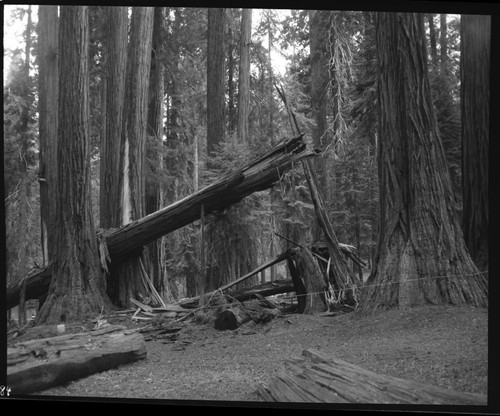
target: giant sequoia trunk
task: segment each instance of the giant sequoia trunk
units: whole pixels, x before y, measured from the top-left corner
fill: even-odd
[[[366,312],[372,309],[421,304],[467,304],[481,306],[487,305],[487,285],[485,279],[474,265],[466,248],[458,217],[453,204],[454,197],[443,150],[437,130],[427,75],[427,59],[422,16],[417,14],[379,13],[376,21],[379,76],[380,131],[379,165],[381,224],[376,262],[362,297],[362,310]]]
[[[57,6],[41,6],[39,8],[38,26],[39,34],[38,40],[39,58],[39,133],[40,144],[39,164],[41,232],[41,245],[44,265],[48,264],[52,259],[55,249],[56,198],[57,168],[57,143],[58,85],[58,25]]]
[[[311,74],[311,109],[315,124],[312,133],[312,137],[315,148],[319,149],[323,152],[328,144],[326,136],[327,130],[327,106],[328,84],[329,80],[328,73],[328,61],[327,48],[330,11],[325,11],[318,10],[309,12],[310,44]],[[326,162],[327,154],[323,153],[320,157],[315,160],[315,170],[317,175],[319,188],[326,193]],[[314,221],[313,228],[313,238],[319,241],[321,234],[321,229],[317,221]]]
[[[127,7],[106,7],[107,29],[105,44],[105,49],[103,108],[103,114],[100,149],[100,227],[104,229],[117,228],[122,225],[121,204],[122,168],[124,151],[121,139],[123,128],[123,113],[125,93],[125,82],[127,55],[127,44],[128,20]]]
[[[150,75],[148,114],[148,122],[146,144],[147,169],[146,170],[146,185],[145,189],[146,195],[145,213],[149,214],[158,210],[163,206],[163,194],[161,188],[161,181],[159,177],[163,164],[163,126],[164,108],[163,104],[164,96],[164,66],[161,59],[164,49],[163,45],[164,7],[155,7],[152,46],[152,51]],[[161,293],[165,288],[162,274],[165,258],[163,239],[158,239],[148,245],[148,259],[146,267],[149,271],[152,280],[156,289]]]
[[[37,317],[37,322],[60,322],[61,319],[76,320],[99,313],[105,301],[104,281],[100,267],[90,202],[90,151],[88,82],[88,7],[62,6],[60,10],[59,56],[60,70],[58,150],[57,167],[58,165],[56,249],[53,266],[53,275],[47,299]]]
[[[490,40],[491,16],[463,15],[461,23],[461,97],[462,129],[462,179],[464,208],[463,213],[463,226],[466,243],[470,253],[481,272],[488,269],[488,233],[489,229],[488,214],[488,165],[490,86],[489,88],[490,66]]]
[[[130,40],[128,50],[127,72],[124,116],[124,123],[122,135],[124,154],[123,171],[123,184],[121,191],[122,224],[127,224],[132,221],[143,217],[145,213],[145,159],[148,95],[154,8],[150,7],[135,7],[132,12]],[[139,292],[145,292],[141,277],[142,273],[138,255],[133,255],[112,269],[112,276],[113,286],[110,291],[110,295],[114,302],[123,306],[128,306],[130,297],[136,297]]]

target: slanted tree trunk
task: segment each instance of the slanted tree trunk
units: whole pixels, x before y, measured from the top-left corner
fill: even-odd
[[[463,15],[461,22],[461,97],[462,129],[462,179],[464,208],[463,213],[463,227],[466,244],[472,257],[481,272],[488,269],[488,234],[489,230],[488,213],[488,164],[490,87],[489,88],[490,66],[490,40],[491,16]]]
[[[57,243],[53,266],[53,275],[47,299],[37,316],[37,323],[57,323],[62,320],[73,321],[99,313],[106,302],[104,279],[100,267],[96,238],[90,203],[90,160],[88,50],[89,41],[88,22],[88,8],[84,6],[60,6],[59,48],[59,71],[60,77],[59,100],[59,114],[57,166],[58,172],[56,214],[57,221],[56,236]]]
[[[39,167],[41,231],[41,243],[43,264],[47,265],[51,262],[55,251],[56,207],[57,159],[58,104],[58,16],[57,6],[45,6],[41,5],[38,10],[39,86],[39,138],[40,142]]]
[[[143,217],[145,212],[145,160],[148,96],[150,68],[154,7],[135,7],[132,11],[132,18],[128,51],[127,73],[124,115],[124,124],[122,132],[122,137],[124,149],[123,178],[123,185],[121,190],[122,224],[126,225],[133,221]],[[118,305],[129,306],[130,297],[136,298],[140,293],[146,296],[149,291],[143,284],[142,277],[142,272],[139,262],[141,252],[132,254],[130,258],[120,263],[116,268],[116,278],[117,290],[113,292],[112,298]]]
[[[443,148],[438,134],[427,75],[427,59],[422,16],[418,14],[388,13],[378,13],[376,24],[379,73],[380,136],[379,149],[379,170],[381,222],[377,254],[374,267],[362,294],[361,308],[364,313],[379,308],[401,307],[422,304],[467,304],[484,307],[487,303],[487,286],[485,278],[479,273],[466,248],[458,217],[453,205],[454,199]]]

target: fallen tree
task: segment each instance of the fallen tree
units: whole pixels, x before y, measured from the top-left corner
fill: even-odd
[[[9,347],[7,351],[7,385],[17,394],[26,394],[43,390],[119,366],[126,363],[146,358],[145,342],[143,336],[137,332],[128,330],[123,326],[109,326],[98,330],[74,334],[68,334],[50,338],[38,339],[18,343],[13,347]]]
[[[117,263],[141,251],[143,246],[171,232],[200,219],[202,206],[205,215],[215,211],[223,209],[241,200],[252,193],[268,189],[274,185],[285,171],[291,168],[293,163],[308,157],[315,155],[315,151],[307,150],[302,133],[296,137],[281,142],[239,170],[228,175],[199,191],[162,209],[130,223],[118,229],[102,231],[97,235],[103,268],[107,268],[107,262]],[[26,277],[26,299],[39,298],[46,294],[50,285],[51,273],[50,265],[41,270],[34,269]],[[19,303],[21,284],[18,283],[7,289],[7,308],[12,308]]]
[[[348,403],[379,404],[417,404],[456,405],[487,405],[487,397],[480,394],[459,392],[431,385],[375,373],[339,359],[327,356],[321,352],[311,349],[303,350],[303,358],[292,358],[285,363],[287,372],[283,375],[275,376],[268,385],[261,384],[258,389],[259,394],[265,401],[291,402]]]

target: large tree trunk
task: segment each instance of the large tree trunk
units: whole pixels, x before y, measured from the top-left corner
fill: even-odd
[[[89,87],[88,68],[88,46],[89,42],[88,23],[88,8],[84,6],[60,6],[59,58],[60,70],[58,147],[57,225],[56,231],[57,249],[54,258],[52,279],[47,300],[37,316],[37,323],[47,323],[77,320],[99,313],[106,300],[103,276],[101,272],[90,202],[90,148],[88,91]]]
[[[207,145],[206,149],[208,158],[206,165],[208,169],[217,168],[212,159],[216,154],[219,144],[224,142],[225,130],[225,114],[224,110],[225,96],[224,34],[225,19],[226,10],[223,8],[208,8],[207,37]],[[217,286],[217,283],[211,283],[214,277],[218,278],[220,273],[216,265],[212,265],[209,258],[206,265],[211,268],[211,272],[208,276],[205,271],[201,271],[201,275],[209,277],[206,285],[208,288]],[[216,244],[217,238],[217,226],[209,228],[205,235],[207,243],[206,247],[210,248]]]
[[[130,38],[128,49],[128,57],[123,132],[124,160],[122,173],[123,177],[123,185],[121,192],[122,224],[126,225],[133,221],[143,217],[145,212],[145,160],[147,117],[152,38],[154,7],[135,7],[132,11]],[[116,285],[111,295],[114,302],[121,306],[129,306],[129,297],[137,297],[140,293],[147,297],[149,290],[144,286],[141,278],[142,272],[139,262],[141,253],[135,253],[129,258],[113,268],[112,272],[116,278],[112,279]]]
[[[252,9],[243,9],[241,19],[240,59],[239,72],[238,106],[238,138],[243,143],[248,143],[249,125],[249,93],[250,83],[250,50],[251,36],[252,14]]]
[[[18,170],[20,177],[20,198],[18,212],[19,253],[18,256],[19,265],[17,270],[20,277],[24,276],[27,270],[28,255],[29,245],[28,241],[29,233],[29,201],[31,194],[31,185],[28,173],[28,152],[30,139],[29,124],[30,118],[29,113],[32,102],[29,89],[30,79],[31,34],[32,30],[31,6],[29,6],[27,12],[27,20],[25,50],[23,73],[24,84],[22,90],[22,96],[23,100],[20,117],[20,147],[19,151],[20,155],[18,162]],[[25,291],[22,289],[19,306],[19,323],[24,326],[26,323],[25,298]]]
[[[41,241],[43,264],[47,265],[51,262],[55,251],[56,242],[55,238],[56,208],[57,158],[58,104],[58,15],[57,6],[39,6],[38,27],[39,34],[38,38],[39,74],[39,138],[40,142],[39,165],[41,232]]]
[[[488,269],[488,234],[489,230],[488,213],[488,163],[490,86],[489,88],[490,66],[490,40],[491,16],[463,15],[461,23],[461,96],[462,130],[462,179],[464,208],[463,213],[463,227],[466,244],[472,257],[481,272]]]
[[[328,36],[330,11],[310,10],[309,15],[310,47],[311,73],[311,104],[312,114],[315,124],[312,132],[313,146],[323,152],[326,148],[328,144],[326,136],[327,130],[327,106],[328,84],[329,80],[328,73],[328,64],[327,45],[329,41]],[[326,192],[326,167],[327,153],[322,153],[321,157],[316,158],[314,165],[318,181],[318,185],[321,192]],[[321,229],[316,218],[313,224],[313,238],[319,240],[321,236]]]
[[[104,229],[117,228],[122,225],[121,198],[122,175],[124,150],[122,143],[124,97],[125,99],[125,82],[127,55],[128,15],[127,7],[106,7],[107,33],[105,44],[104,94],[104,116],[102,122],[100,157],[100,227]]]
[[[365,312],[378,308],[424,304],[467,304],[484,307],[487,303],[487,283],[473,263],[466,248],[458,217],[453,204],[454,198],[444,153],[437,130],[427,75],[427,61],[422,16],[418,14],[379,13],[376,21],[379,75],[380,134],[379,151],[379,168],[381,223],[376,261],[361,300],[361,308]]]
[[[207,49],[207,155],[212,156],[218,144],[224,140],[224,95],[225,91],[224,84],[225,77],[224,66],[224,32],[225,8],[208,8]]]
[[[149,168],[146,173],[146,215],[159,210],[163,205],[163,198],[160,175],[163,168],[163,126],[164,108],[163,104],[164,94],[164,66],[161,60],[164,49],[164,38],[164,7],[155,7],[152,46],[152,51],[149,92],[148,119],[146,154]],[[165,257],[164,243],[162,238],[149,244],[147,248],[148,260],[146,267],[149,271],[152,280],[156,289],[161,293],[166,289],[162,274]]]

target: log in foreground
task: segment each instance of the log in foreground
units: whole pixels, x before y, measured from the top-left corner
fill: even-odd
[[[459,392],[431,385],[378,374],[336,358],[330,357],[316,350],[308,349],[303,351],[304,358],[293,358],[286,362],[287,373],[273,378],[269,385],[259,385],[258,394],[266,401],[289,402],[348,403],[379,404],[401,404],[476,405],[483,406],[487,404],[487,396],[479,394]]]
[[[209,186],[193,194],[162,209],[110,232],[106,236],[98,235],[99,240],[105,240],[107,251],[112,262],[116,263],[126,258],[130,254],[138,251],[145,245],[200,218],[202,203],[205,215],[211,212],[225,208],[239,201],[252,193],[270,188],[278,181],[283,173],[292,167],[292,163],[317,154],[307,148],[302,134],[294,138],[280,143],[261,156],[257,158],[241,169],[223,178]],[[41,270],[34,269],[28,276],[26,299],[38,298],[47,293],[50,284],[51,274],[51,266]],[[7,288],[7,308],[9,309],[19,304],[20,284]]]
[[[12,390],[12,394],[27,394],[43,390],[119,366],[126,363],[146,358],[146,351],[144,338],[139,332],[127,330],[125,326],[109,326],[101,329],[83,333],[62,335],[56,337],[32,340],[18,343],[12,348],[8,348],[7,367],[7,384]]]

